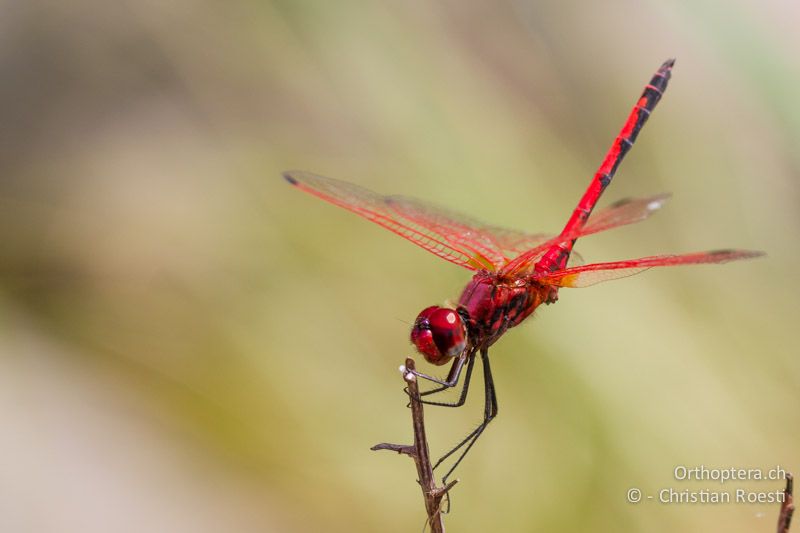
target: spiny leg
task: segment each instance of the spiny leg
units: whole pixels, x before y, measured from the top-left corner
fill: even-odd
[[[484,374],[485,395],[484,418],[480,425],[474,430],[457,445],[438,460],[433,467],[435,469],[444,461],[460,449],[466,445],[466,449],[461,454],[454,464],[443,477],[443,483],[447,483],[447,478],[451,475],[466,455],[493,418],[495,418],[498,412],[498,407],[495,389],[491,372],[487,348],[482,348],[481,352]]]
[[[458,382],[465,361],[474,354],[475,349],[471,347],[469,353],[465,356],[461,356],[455,360],[446,380],[444,380],[419,372],[415,370],[410,373],[419,378],[425,379],[439,385],[439,387],[423,393],[421,395],[425,395],[445,390],[454,387]]]
[[[476,351],[475,347],[470,347],[465,350],[459,358],[455,360],[448,374],[448,376],[441,386],[425,391],[421,392],[420,396],[424,396],[434,394],[454,387],[458,380],[460,373],[465,361],[473,356]],[[423,377],[426,376],[423,374],[417,374]]]
[[[475,360],[475,351],[473,351],[467,356],[469,360],[467,364],[467,368],[464,383],[459,398],[456,402],[437,402],[422,400],[419,401],[424,404],[429,405],[448,407],[460,407],[465,403],[470,383]],[[421,393],[420,396],[436,393],[446,389],[443,387],[440,387]]]
[[[464,387],[458,401],[454,403],[446,402],[436,403],[438,402],[421,402],[426,404],[449,407],[457,407],[462,406],[465,402],[473,365],[474,365],[474,357],[477,349],[473,347],[467,356],[470,358],[465,379]],[[504,333],[508,330],[510,323],[510,318],[506,316],[500,328],[493,338],[482,346],[488,351],[488,347]],[[449,388],[444,385],[419,394],[423,396],[437,393]]]
[[[466,444],[466,447],[454,464],[443,477],[443,483],[447,484],[447,480],[467,454],[491,421],[497,415],[498,409],[496,397],[496,393],[489,365],[488,352],[481,351],[484,367],[485,393],[485,400],[484,419],[481,424],[450,452],[437,462],[434,468],[450,455]]]

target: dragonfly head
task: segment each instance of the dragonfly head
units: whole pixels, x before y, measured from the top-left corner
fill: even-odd
[[[452,309],[434,306],[425,309],[418,315],[411,332],[411,341],[428,362],[437,365],[443,365],[449,362],[451,358],[460,355],[466,346],[466,327],[459,313]]]

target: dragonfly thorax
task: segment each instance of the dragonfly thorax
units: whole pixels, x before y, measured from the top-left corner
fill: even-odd
[[[488,272],[482,271],[477,273],[463,291],[459,301],[459,307],[469,319],[468,327],[472,335],[476,336],[477,344],[492,343],[508,329],[517,325],[530,315],[539,305],[546,302],[549,290],[529,280],[503,280]]]

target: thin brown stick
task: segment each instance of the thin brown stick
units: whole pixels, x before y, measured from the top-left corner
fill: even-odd
[[[413,359],[407,357],[403,373],[403,377],[407,385],[407,391],[411,401],[410,403],[414,436],[414,444],[410,446],[385,443],[377,444],[370,449],[375,450],[389,450],[408,455],[414,459],[418,475],[418,482],[422,489],[428,521],[432,533],[444,533],[443,515],[441,511],[443,498],[452,487],[456,484],[457,480],[453,481],[442,487],[437,487],[433,473],[429,453],[429,448],[425,432],[423,405],[421,401],[417,380],[413,373],[415,369],[415,363]]]
[[[784,498],[781,504],[777,530],[777,533],[788,533],[795,508],[793,501],[793,478],[792,474],[786,473],[786,487],[784,491]]]

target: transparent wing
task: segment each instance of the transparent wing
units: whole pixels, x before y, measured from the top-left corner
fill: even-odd
[[[570,234],[556,236],[537,244],[532,248],[525,251],[506,264],[501,270],[502,275],[508,277],[521,277],[533,273],[536,262],[553,246],[585,236],[645,220],[663,206],[670,197],[669,193],[666,193],[644,198],[625,198],[595,212],[584,227]]]
[[[494,240],[502,250],[506,258],[505,264],[510,259],[517,256],[526,251],[552,239],[555,235],[543,233],[531,234],[515,230],[496,227],[489,228]]]
[[[530,237],[521,232],[489,226],[467,216],[414,198],[402,196],[387,196],[384,201],[394,212],[407,220],[412,221],[416,224],[430,229],[440,234],[450,243],[456,246],[473,251],[489,260],[494,268],[499,268],[509,260],[504,252],[504,245]]]
[[[535,234],[484,224],[470,217],[413,198],[398,196],[391,196],[386,199],[403,216],[420,222],[446,235],[448,240],[480,251],[499,267],[509,264],[509,260],[536,248],[539,257],[551,246],[564,240],[551,234],[540,233]],[[644,220],[663,206],[671,195],[667,193],[645,198],[626,198],[613,203],[609,206],[594,213],[587,224],[573,238],[584,236]],[[569,264],[582,264],[582,258],[574,251]]]
[[[672,195],[668,193],[664,193],[644,198],[625,198],[615,202],[593,214],[578,236],[583,236],[608,230],[617,227],[643,221],[660,209]]]
[[[384,227],[442,258],[470,269],[509,270],[510,258],[522,265],[538,259],[545,251],[566,238],[543,234],[534,234],[485,224],[473,218],[418,199],[402,196],[384,196],[354,184],[301,171],[284,172],[285,179],[295,187],[362,216]],[[621,200],[595,213],[584,228],[574,236],[565,239],[575,238],[643,220],[663,205],[669,195],[664,194],[646,198]],[[574,251],[571,264],[580,264],[583,260]],[[521,268],[519,274],[526,274],[525,269]]]
[[[553,238],[552,234],[530,234],[511,229],[487,225],[469,217],[410,197],[391,196],[386,199],[398,213],[440,233],[450,242],[478,251],[485,257],[491,260],[496,268],[500,268],[512,258],[529,249]],[[579,253],[573,252],[569,265],[583,264],[583,260]]]
[[[495,270],[507,262],[507,257],[503,251],[503,246],[545,238],[483,225],[466,216],[440,208],[422,201],[402,196],[384,196],[353,184],[300,171],[284,172],[284,177],[289,183],[302,190],[355,213],[384,227],[442,258],[472,270],[480,269]]]
[[[634,275],[653,267],[713,263],[724,263],[729,261],[752,258],[764,255],[763,252],[742,250],[719,250],[678,255],[669,255],[655,256],[629,260],[605,263],[599,263],[573,267],[547,274],[535,275],[533,279],[539,283],[561,287],[570,287],[574,288],[590,286],[602,282],[617,279]]]

